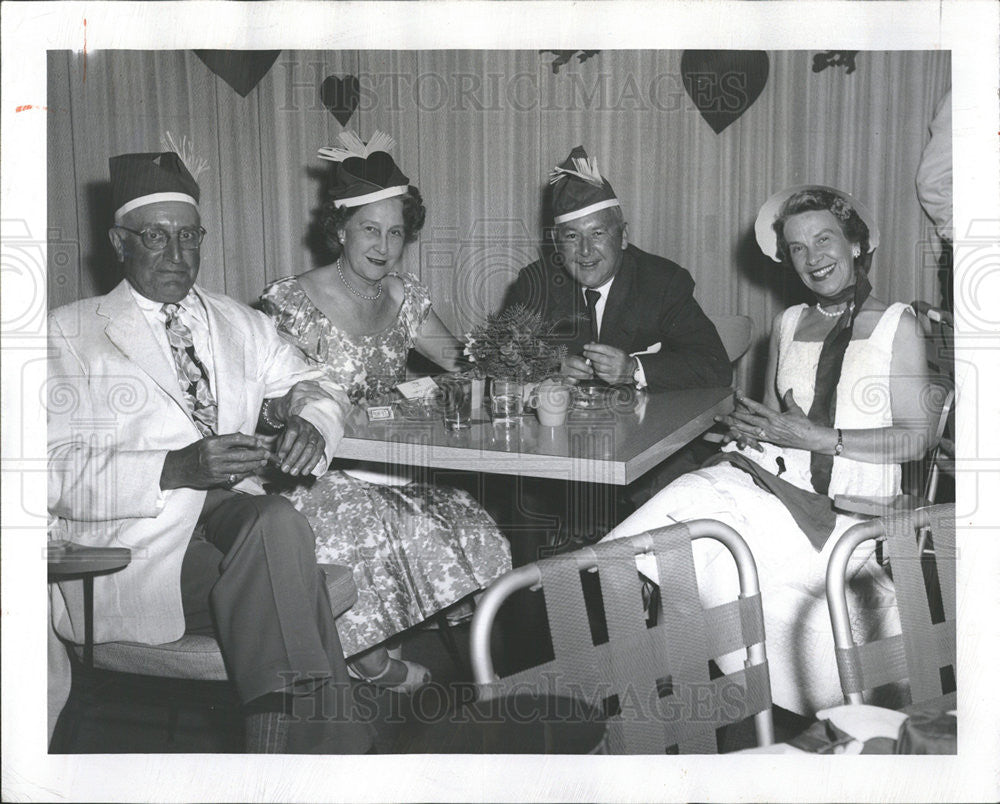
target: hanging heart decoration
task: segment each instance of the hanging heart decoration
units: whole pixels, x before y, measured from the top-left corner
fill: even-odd
[[[681,73],[686,92],[705,120],[718,135],[745,113],[761,94],[769,75],[769,60],[765,51],[686,50],[681,57]]]
[[[222,79],[242,97],[246,97],[273,66],[281,50],[265,51],[194,50],[194,52],[210,71]]]
[[[320,94],[323,104],[339,123],[345,128],[358,107],[360,98],[360,82],[358,76],[348,75],[343,77],[332,75],[325,78],[320,89]]]

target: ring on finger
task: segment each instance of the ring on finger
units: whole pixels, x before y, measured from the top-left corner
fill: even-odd
[[[230,474],[228,478],[228,481],[230,485],[234,485],[237,481],[237,475],[235,474]]]
[[[758,428],[757,433],[757,434],[759,438],[763,438],[765,435],[765,429],[761,427],[762,428]]]

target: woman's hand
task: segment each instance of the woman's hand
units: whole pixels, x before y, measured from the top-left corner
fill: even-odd
[[[330,395],[322,388],[318,382],[311,380],[302,380],[292,386],[280,402],[284,405],[282,421],[299,414],[310,402],[321,402],[329,399]],[[280,400],[275,400],[276,405]]]
[[[749,447],[761,452],[765,451],[758,440],[750,435],[734,426],[731,426],[729,430],[722,438],[722,445],[735,441],[739,450],[743,450]],[[727,423],[723,421],[729,417],[716,416],[715,421],[721,423]]]
[[[730,439],[752,441],[773,443],[777,446],[832,453],[837,433],[831,428],[821,427],[810,421],[803,410],[795,402],[793,393],[790,388],[781,400],[785,411],[779,412],[747,398],[737,391],[737,405],[732,414],[717,419],[731,428]],[[749,444],[759,449],[759,444]]]

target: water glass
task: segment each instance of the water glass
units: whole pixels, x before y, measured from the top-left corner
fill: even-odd
[[[452,431],[469,428],[472,414],[472,378],[456,375],[450,375],[438,378],[436,382],[441,389],[442,397],[443,417],[445,428]]]
[[[491,416],[494,423],[509,427],[518,424],[523,411],[523,384],[517,381],[494,379],[491,382]]]

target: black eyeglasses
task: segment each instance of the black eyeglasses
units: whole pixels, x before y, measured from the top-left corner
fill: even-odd
[[[142,230],[136,230],[120,225],[114,227],[124,230],[140,237],[144,246],[151,251],[160,251],[165,249],[169,243],[172,236],[170,232],[158,227],[148,227]],[[200,227],[186,227],[178,230],[176,234],[180,248],[184,250],[191,250],[198,249],[206,233],[205,228]]]

